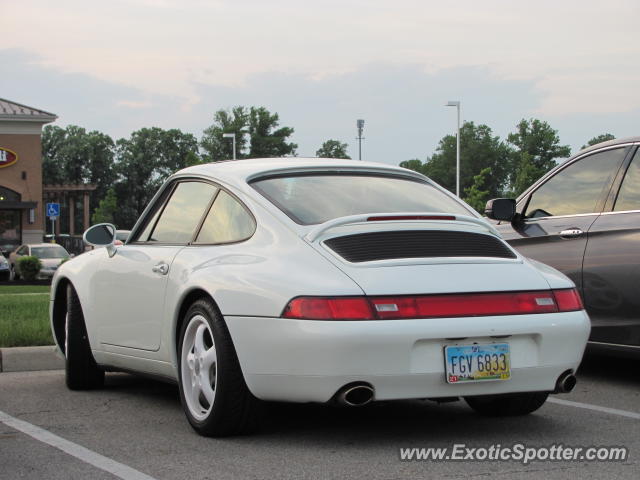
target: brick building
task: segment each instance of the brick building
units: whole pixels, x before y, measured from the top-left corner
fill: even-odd
[[[57,115],[0,98],[0,249],[8,251],[23,243],[37,243],[42,242],[44,231],[44,216],[41,147],[41,134],[43,125],[55,121]]]

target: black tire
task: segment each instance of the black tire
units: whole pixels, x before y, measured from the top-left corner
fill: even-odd
[[[257,425],[260,402],[250,392],[244,379],[234,346],[226,325],[221,315],[212,303],[204,298],[193,303],[185,315],[181,327],[177,355],[180,396],[184,411],[189,422],[196,432],[204,436],[221,437],[246,433],[254,430]],[[191,410],[185,394],[185,383],[191,381],[182,368],[182,357],[185,338],[191,322],[196,322],[204,317],[212,335],[206,333],[208,341],[215,347],[215,377],[210,384],[214,391],[213,403],[207,413],[199,412],[206,417],[198,419]],[[187,351],[193,351],[187,345]]]
[[[548,392],[528,392],[522,393],[465,397],[465,400],[469,406],[479,414],[486,416],[498,417],[527,415],[539,409],[545,402],[549,394]]]
[[[67,307],[65,345],[65,366],[67,387],[72,390],[87,390],[103,387],[105,373],[96,363],[91,351],[81,305],[75,289],[70,283],[67,288]]]
[[[13,281],[16,281],[20,280],[20,276],[15,265],[12,265],[11,270],[12,268],[13,276]]]

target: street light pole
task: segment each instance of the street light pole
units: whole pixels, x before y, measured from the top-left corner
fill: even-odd
[[[365,123],[363,119],[358,119],[357,122],[358,136],[356,139],[358,140],[359,150],[359,160],[362,160],[362,155],[361,146],[363,138],[362,135],[364,126],[364,122]]]
[[[223,138],[232,138],[233,158],[233,160],[236,160],[236,137],[235,133],[224,133],[223,136]]]
[[[445,106],[455,106],[457,109],[457,117],[456,154],[456,196],[460,197],[460,117],[461,101],[449,101]]]

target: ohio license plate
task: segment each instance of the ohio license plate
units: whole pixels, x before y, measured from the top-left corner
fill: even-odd
[[[508,343],[501,344],[479,344],[459,346],[445,346],[446,379],[448,383],[459,383],[492,380],[508,380],[510,376],[510,352]]]

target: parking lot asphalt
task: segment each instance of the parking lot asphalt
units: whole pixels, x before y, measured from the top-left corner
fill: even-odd
[[[221,439],[204,438],[193,433],[181,409],[177,387],[124,374],[108,374],[105,389],[88,392],[73,392],[66,390],[63,371],[0,373],[0,479],[111,479],[116,478],[141,479],[340,478],[480,478],[484,477],[566,479],[581,478],[640,479],[640,361],[588,356],[578,374],[579,384],[571,394],[554,397],[573,404],[547,402],[538,412],[523,418],[487,418],[478,416],[462,402],[439,404],[429,401],[384,402],[353,409],[317,405],[267,404],[263,412],[263,426],[253,435]],[[625,462],[534,462],[528,465],[513,461],[400,461],[400,447],[448,447],[456,443],[474,447],[507,446],[518,443],[534,447],[562,444],[566,446],[626,446],[630,456]],[[613,409],[613,414],[599,408]]]

